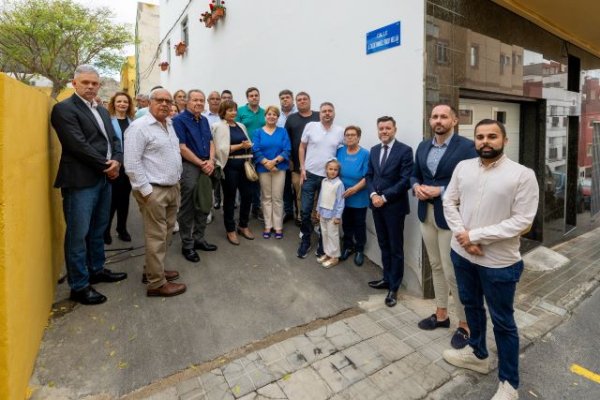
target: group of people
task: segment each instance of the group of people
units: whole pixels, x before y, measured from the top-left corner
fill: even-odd
[[[433,135],[418,146],[414,159],[412,148],[396,139],[396,119],[387,115],[376,119],[379,142],[369,150],[359,146],[362,129],[353,125],[343,128],[335,124],[335,105],[326,101],[316,111],[312,111],[310,95],[301,91],[294,97],[289,89],[279,92],[280,106],[260,107],[260,91],[253,86],[246,91],[247,104],[238,108],[229,91],[209,93],[207,111],[202,90],[178,91],[172,95],[161,86],[152,90],[148,98],[137,96],[137,113],[130,95],[120,91],[110,99],[107,110],[96,103],[100,77],[93,67],[82,65],[76,69],[73,81],[75,95],[55,105],[50,118],[62,145],[62,154],[55,186],[61,189],[66,226],[65,257],[72,300],[85,304],[102,304],[107,298],[92,287],[93,283],[125,280],[128,274],[105,269],[104,243],[111,242],[111,221],[117,213],[117,233],[120,240],[131,241],[126,225],[129,196],[132,191],[143,217],[145,241],[144,279],[148,296],[174,296],[185,292],[186,285],[174,282],[180,273],[164,269],[165,253],[175,226],[178,222],[184,258],[194,263],[201,260],[196,250],[215,251],[218,247],[205,239],[205,228],[212,208],[223,207],[226,238],[233,245],[240,245],[239,236],[251,241],[256,238],[248,226],[251,212],[264,223],[263,239],[283,239],[283,223],[294,219],[302,232],[297,257],[306,258],[313,244],[311,237],[317,220],[319,235],[316,257],[323,267],[330,268],[353,255],[356,266],[364,264],[367,208],[371,208],[383,267],[382,278],[368,283],[371,288],[387,290],[385,305],[395,307],[404,271],[403,234],[405,217],[409,212],[409,192],[418,199],[418,218],[431,267],[437,307],[434,313],[417,324],[423,330],[451,327],[448,312],[449,292],[453,295],[458,326],[443,357],[451,364],[487,373],[490,367],[486,343],[486,315],[482,300],[486,299],[498,348],[500,384],[496,398],[518,398],[518,334],[513,315],[514,294],[523,266],[519,250],[519,236],[529,229],[537,211],[538,187],[534,172],[507,158],[503,151],[508,139],[503,124],[494,120],[483,120],[476,125],[473,141],[456,134],[457,112],[445,103],[433,108],[429,120]]]

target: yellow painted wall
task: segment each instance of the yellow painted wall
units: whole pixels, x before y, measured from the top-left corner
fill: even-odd
[[[121,90],[125,91],[130,95],[133,100],[136,96],[136,71],[135,56],[127,56],[121,68],[121,79],[120,84]]]
[[[0,73],[0,399],[24,399],[25,394],[51,308],[57,279],[63,264],[62,240],[64,229],[62,215],[60,193],[52,188],[60,153],[60,144],[49,126],[49,111],[53,101],[44,93]]]

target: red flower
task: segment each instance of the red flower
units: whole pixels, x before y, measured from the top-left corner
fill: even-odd
[[[214,4],[210,3],[212,4],[209,4],[209,7],[212,12],[214,8]]]

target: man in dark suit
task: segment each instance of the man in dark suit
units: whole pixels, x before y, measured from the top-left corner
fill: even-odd
[[[111,197],[111,186],[108,180],[117,178],[123,158],[121,144],[113,129],[108,111],[94,102],[100,86],[99,74],[93,67],[86,65],[77,66],[72,83],[76,93],[69,98],[55,105],[51,114],[51,122],[62,145],[62,154],[54,187],[61,189],[66,227],[64,249],[68,281],[71,288],[70,299],[85,304],[99,304],[106,301],[106,297],[95,290],[91,285],[100,282],[115,282],[127,278],[127,273],[116,273],[104,268],[105,259],[103,235],[109,220]]]
[[[418,327],[425,330],[432,330],[438,328],[449,328],[450,322],[448,315],[448,293],[452,292],[458,323],[458,327],[451,340],[451,345],[458,349],[466,346],[469,336],[469,332],[464,309],[458,298],[458,292],[453,264],[450,258],[450,243],[452,235],[443,214],[442,196],[456,166],[462,160],[477,157],[473,141],[453,133],[458,122],[456,111],[448,105],[436,105],[432,110],[429,122],[434,135],[433,139],[426,139],[418,146],[415,157],[415,166],[411,182],[414,194],[418,199],[418,217],[421,222],[421,229],[431,268],[437,308],[435,313],[419,322]]]
[[[384,303],[389,307],[395,306],[397,302],[397,292],[402,281],[404,269],[403,234],[405,216],[409,213],[408,192],[410,185],[410,178],[413,168],[413,157],[412,148],[394,139],[397,130],[395,121],[392,117],[384,116],[377,119],[378,135],[381,143],[371,148],[366,180],[371,202],[371,207],[381,254],[383,269],[383,279],[369,282],[370,287],[378,289],[387,289],[388,293]]]

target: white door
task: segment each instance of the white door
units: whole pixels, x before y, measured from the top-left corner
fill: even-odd
[[[473,139],[475,125],[484,118],[498,120],[504,123],[507,132],[508,142],[504,150],[508,157],[514,161],[519,162],[519,148],[520,108],[519,104],[513,103],[490,101],[485,100],[465,99],[459,99],[459,135]]]

